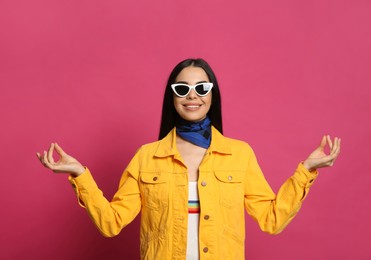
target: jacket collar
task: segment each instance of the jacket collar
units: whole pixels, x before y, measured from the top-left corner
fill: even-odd
[[[165,157],[169,156],[180,155],[178,150],[176,146],[176,131],[175,126],[168,134],[167,136],[160,140],[157,150],[155,153],[155,157]],[[211,152],[215,152],[223,154],[231,155],[232,151],[229,144],[228,138],[224,137],[214,126],[211,127],[212,131],[211,142],[210,146],[208,150]]]

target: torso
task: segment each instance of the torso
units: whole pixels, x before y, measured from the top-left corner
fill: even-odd
[[[206,152],[206,149],[195,145],[177,136],[176,143],[177,141],[177,148],[188,170],[188,181],[197,181],[198,179],[198,170]]]

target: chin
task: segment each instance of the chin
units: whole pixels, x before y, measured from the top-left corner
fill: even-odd
[[[201,121],[206,118],[206,116],[200,117],[186,117],[182,116],[181,115],[182,119],[192,122],[196,122]]]

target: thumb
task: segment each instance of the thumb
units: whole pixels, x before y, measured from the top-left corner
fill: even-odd
[[[67,155],[61,147],[56,143],[55,144],[55,149],[58,154],[62,157]]]

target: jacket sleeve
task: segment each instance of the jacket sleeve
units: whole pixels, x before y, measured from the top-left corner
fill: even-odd
[[[265,178],[258,164],[254,153],[250,147],[248,165],[246,173],[245,192],[245,207],[249,215],[250,215],[256,220],[263,231],[272,234],[278,234],[287,226],[297,213],[301,206],[303,201],[307,195],[311,186],[318,175],[317,171],[310,172],[304,167],[302,163],[299,164],[294,174],[288,179],[284,183],[280,188],[277,194],[274,193]]]
[[[124,172],[121,178],[118,190],[114,196],[111,202],[106,199],[94,180],[88,168],[86,168],[85,172],[76,178],[68,177],[78,197],[79,204],[86,209],[93,222],[104,236],[108,237],[112,237],[116,235],[128,224],[135,218],[140,211],[141,207],[141,201],[138,183],[139,161],[138,151]]]

